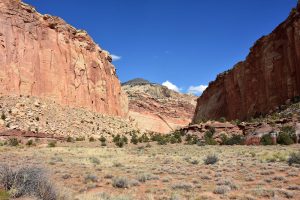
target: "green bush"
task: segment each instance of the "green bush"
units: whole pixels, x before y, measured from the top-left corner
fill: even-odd
[[[33,144],[33,139],[32,141],[31,139],[27,141],[26,145],[28,146],[32,146]]]
[[[96,141],[94,137],[90,137],[89,140],[89,142],[95,142]]]
[[[136,145],[137,143],[138,145],[139,140],[137,135],[135,134],[134,133],[131,137],[131,143]]]
[[[170,137],[170,143],[174,144],[177,143],[181,143],[182,141],[181,137],[185,135],[184,134],[182,131],[178,130],[177,130],[173,132]]]
[[[221,117],[218,121],[222,123],[225,123],[226,122],[226,118],[225,117]]]
[[[85,141],[85,137],[78,137],[77,136],[76,141]]]
[[[67,142],[74,142],[74,139],[73,138],[69,136],[67,139]]]
[[[128,138],[126,136],[122,136],[122,138],[119,134],[113,137],[113,141],[115,144],[117,146],[121,148],[126,144],[128,143]]]
[[[267,135],[263,135],[260,141],[260,144],[265,145],[273,145],[273,141],[271,135],[272,134],[265,134]]]
[[[6,116],[4,112],[2,112],[1,117],[2,120],[5,120],[6,118]]]
[[[188,134],[188,136],[187,134],[185,140],[187,145],[192,145],[197,144],[199,140],[198,136],[194,135],[192,135]]]
[[[221,137],[221,143],[219,144],[223,145],[226,145],[226,143],[228,140],[228,138],[226,134],[221,134],[220,139]]]
[[[206,131],[205,136],[204,134],[205,143],[208,145],[216,145],[218,144],[213,137],[214,133],[215,133],[215,129],[214,128],[210,128],[210,130]]]
[[[106,142],[106,138],[103,136],[102,135],[99,139],[100,142]]]
[[[292,138],[289,134],[284,132],[280,132],[277,138],[277,143],[283,145],[290,145],[294,143],[293,139]]]
[[[100,143],[101,141],[101,146],[106,146],[107,145],[106,142],[106,138],[103,136],[102,135],[99,139]]]
[[[296,142],[296,137],[297,139],[295,132],[295,128],[291,126],[285,126],[283,127],[282,127],[277,138],[277,143],[283,145],[288,145],[292,144]]]
[[[150,140],[146,133],[143,134],[143,135],[138,138],[138,141],[141,143],[148,143]]]
[[[48,143],[48,147],[52,147],[50,148],[55,147],[56,147],[56,143],[58,142],[54,141],[49,141]]]
[[[225,141],[225,145],[240,145],[244,144],[244,137],[239,135],[234,135],[236,134],[232,135],[232,137],[226,139],[228,140]]]
[[[19,140],[18,142],[17,138],[10,138],[8,141],[9,146],[18,146],[19,144]]]

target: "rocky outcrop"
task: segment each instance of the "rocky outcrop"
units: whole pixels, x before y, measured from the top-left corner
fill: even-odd
[[[96,112],[92,112],[82,108],[73,108],[55,103],[54,101],[41,99],[36,97],[14,96],[0,96],[0,136],[13,135],[20,135],[21,132],[23,137],[33,137],[66,138],[69,136],[75,138],[88,138],[90,137],[99,138],[103,136],[108,139],[111,139],[113,135],[121,134],[122,135],[137,130],[134,124],[129,121],[129,119],[125,119],[118,117],[104,115]]]
[[[164,86],[156,84],[153,84],[148,81],[141,79],[136,79],[122,84],[122,89],[128,94],[129,102],[129,115],[132,120],[136,123],[141,130],[162,133],[168,133],[180,127],[188,125],[191,121],[195,109],[196,103],[196,97],[191,95],[181,94],[171,90]]]
[[[116,75],[115,67],[111,64],[112,59],[108,52],[104,51],[97,45],[93,41],[89,35],[84,31],[78,30],[67,24],[61,18],[40,14],[32,7],[16,0],[2,0],[0,3],[0,95],[27,95],[54,100],[58,103],[69,106],[86,108],[92,111],[111,115],[124,116],[127,114],[127,97],[122,94],[120,83]]]
[[[270,34],[259,39],[251,49],[245,61],[236,64],[233,69],[218,75],[217,79],[209,84],[209,86],[198,100],[195,114],[193,120],[194,124],[204,119],[217,119],[224,117],[228,120],[233,120],[238,119],[243,120],[266,114],[273,111],[290,99],[300,96],[300,3],[297,8],[293,9],[289,17]]]

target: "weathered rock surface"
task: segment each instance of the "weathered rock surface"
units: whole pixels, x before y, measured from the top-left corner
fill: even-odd
[[[243,144],[250,145],[260,145],[261,138],[265,135],[270,134],[273,140],[273,144],[276,144],[276,138],[281,131],[285,127],[292,127],[295,131],[296,141],[294,142],[300,143],[300,99],[298,103],[289,103],[288,105],[280,106],[280,109],[269,114],[264,117],[256,118],[251,118],[251,120],[243,122],[236,121],[226,122],[211,121],[203,122],[196,124],[192,124],[188,126],[181,128],[184,133],[192,135],[197,135],[200,139],[204,138],[206,132],[213,128],[215,131],[213,137],[216,141],[220,143],[222,135],[225,135],[229,138],[234,135],[238,135],[243,136],[245,140]]]
[[[70,136],[74,138],[89,137],[99,138],[99,137],[104,136],[108,139],[117,134],[123,135],[138,129],[128,119],[124,119],[120,117],[104,115],[99,113],[86,110],[82,108],[73,108],[55,103],[54,101],[41,99],[35,97],[15,96],[0,96],[0,136],[6,136],[8,133],[12,135],[21,133],[22,131],[24,137],[44,137],[63,138]]]
[[[245,61],[236,64],[233,69],[218,75],[217,79],[209,84],[209,86],[198,100],[197,105],[196,112],[193,119],[194,124],[204,119],[217,119],[224,117],[228,120],[233,120],[237,119],[244,120],[253,117],[263,115],[275,110],[279,106],[283,104],[288,100],[300,96],[300,6],[299,2],[297,8],[292,10],[289,17],[270,34],[259,39],[251,49]]]
[[[162,133],[168,133],[178,128],[188,125],[191,121],[195,109],[196,103],[196,97],[191,95],[181,94],[174,91],[168,89],[167,87],[156,84],[148,83],[150,82],[140,79],[136,79],[123,84],[122,89],[128,94],[129,102],[129,114],[130,118],[136,122],[138,126],[141,130]]]
[[[0,5],[0,95],[27,95],[54,100],[58,103],[74,107],[81,107],[86,108],[92,111],[118,116],[126,116],[128,109],[127,97],[122,94],[120,83],[116,75],[115,69],[111,62],[111,56],[94,43],[90,36],[84,31],[78,30],[67,24],[62,19],[48,15],[39,14],[35,9],[17,0],[1,0]]]

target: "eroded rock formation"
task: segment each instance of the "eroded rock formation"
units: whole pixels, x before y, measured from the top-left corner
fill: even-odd
[[[236,64],[233,69],[218,75],[217,79],[209,84],[209,86],[198,100],[196,111],[193,121],[195,123],[199,122],[204,119],[217,119],[224,117],[228,120],[233,120],[238,119],[243,120],[269,113],[277,109],[288,100],[300,96],[300,3],[296,8],[292,10],[289,17],[270,34],[259,39],[251,49],[245,61]]]
[[[67,105],[73,107],[82,107],[97,112],[112,115],[123,116],[127,114],[127,97],[122,94],[121,87],[114,67],[111,63],[112,60],[109,54],[94,43],[90,36],[84,31],[78,30],[67,24],[61,18],[40,14],[32,7],[16,0],[2,0],[0,3],[0,95],[25,95],[36,96],[41,98],[54,100],[63,105]]]
[[[191,95],[181,94],[174,91],[168,89],[167,87],[156,84],[153,84],[148,81],[140,79],[136,79],[126,83],[122,85],[123,90],[128,94],[129,102],[129,115],[131,119],[133,119],[141,130],[162,133],[168,133],[178,128],[188,125],[191,121],[195,109],[196,103],[196,97]]]

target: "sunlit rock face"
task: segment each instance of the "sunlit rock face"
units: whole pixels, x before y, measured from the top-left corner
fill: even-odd
[[[116,75],[115,69],[111,62],[111,56],[94,43],[90,36],[84,31],[78,30],[67,24],[62,19],[48,15],[43,15],[37,12],[30,6],[15,0],[2,0],[0,3],[0,95],[29,95],[54,100],[58,103],[72,107],[81,107],[104,114],[119,116],[126,116],[128,108],[127,97],[122,94],[120,83]]]
[[[217,119],[224,117],[228,120],[238,119],[242,120],[262,115],[275,110],[287,101],[294,99],[300,96],[300,7],[298,4],[297,8],[293,9],[289,17],[270,34],[259,39],[250,50],[250,52],[245,61],[236,64],[233,69],[218,75],[217,79],[209,84],[209,86],[198,100],[196,110],[193,121],[196,123],[204,119]]]

